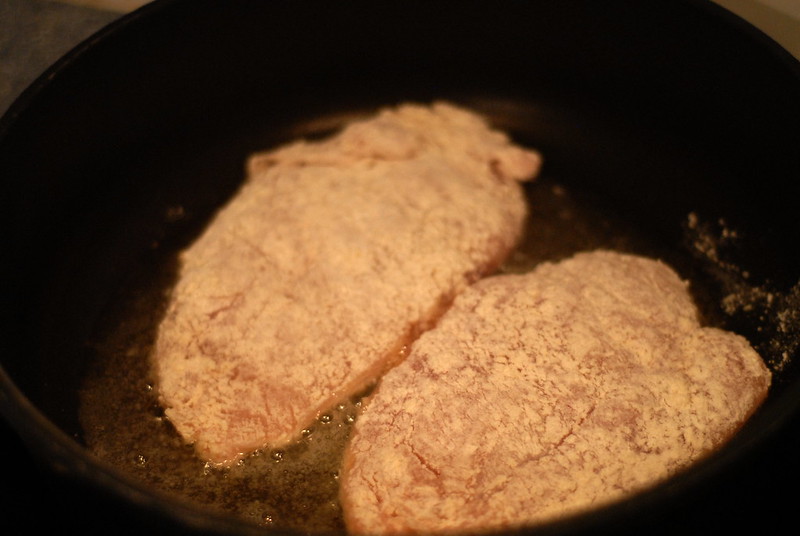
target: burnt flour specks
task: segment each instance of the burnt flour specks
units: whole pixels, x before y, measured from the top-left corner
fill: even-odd
[[[664,263],[636,256],[600,250],[579,254],[558,263],[543,263],[528,274],[506,274],[483,279],[458,296],[438,324],[415,342],[407,359],[384,376],[356,423],[344,457],[340,496],[348,531],[355,534],[402,534],[502,529],[547,520],[606,503],[659,482],[718,447],[736,431],[767,395],[771,374],[746,340],[736,334],[700,325],[686,284]]]
[[[519,241],[527,214],[526,200],[520,182],[531,179],[539,170],[539,154],[514,146],[504,134],[493,130],[478,116],[442,102],[431,106],[403,105],[350,125],[333,138],[316,142],[301,141],[250,158],[248,178],[239,193],[217,214],[204,233],[181,256],[180,274],[155,343],[153,362],[159,398],[166,415],[185,440],[194,444],[199,456],[216,463],[229,463],[258,447],[283,445],[299,437],[303,428],[334,403],[362,389],[401,359],[404,345],[435,321],[453,297],[501,264]]]

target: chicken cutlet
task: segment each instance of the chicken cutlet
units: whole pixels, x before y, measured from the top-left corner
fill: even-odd
[[[356,422],[345,456],[340,491],[346,524],[351,534],[424,534],[501,530],[549,520],[608,503],[657,483],[716,449],[734,433],[766,397],[771,374],[747,340],[732,333],[701,325],[686,283],[661,261],[603,250],[580,254],[558,263],[544,263],[527,274],[489,276],[460,294],[436,326],[415,341],[407,359],[385,375]]]
[[[250,158],[247,179],[238,193],[216,215],[200,237],[181,254],[179,275],[158,333],[152,357],[159,397],[168,419],[187,442],[193,443],[199,456],[214,463],[228,464],[250,451],[267,446],[276,447],[296,439],[321,411],[363,388],[403,358],[403,346],[436,320],[453,297],[502,263],[520,239],[528,210],[521,182],[534,178],[540,166],[540,154],[513,144],[507,135],[491,128],[482,116],[442,101],[429,106],[407,104],[383,110],[375,116],[351,123],[335,136],[321,141],[299,141]]]

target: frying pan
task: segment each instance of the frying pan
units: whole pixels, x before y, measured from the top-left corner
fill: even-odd
[[[334,130],[345,119],[404,101],[449,100],[478,110],[522,144],[538,148],[546,158],[540,184],[529,191],[535,220],[547,227],[548,202],[536,203],[548,191],[566,191],[589,219],[543,239],[542,258],[555,258],[589,246],[621,247],[663,257],[694,284],[706,321],[746,335],[774,372],[774,384],[764,405],[723,449],[686,472],[630,500],[536,529],[536,534],[687,533],[734,528],[757,519],[765,529],[795,518],[788,509],[799,471],[794,452],[798,446],[800,310],[800,222],[795,214],[800,192],[800,69],[796,60],[755,29],[711,3],[696,1],[435,1],[376,2],[159,0],[121,19],[80,45],[43,75],[14,104],[0,122],[0,165],[3,228],[0,405],[6,423],[25,444],[8,455],[26,461],[35,491],[40,485],[48,503],[32,506],[29,529],[42,528],[52,513],[58,525],[116,532],[249,534],[270,531],[222,514],[142,481],[131,468],[116,464],[91,449],[81,418],[81,389],[97,358],[89,343],[130,281],[188,243],[240,184],[245,156],[299,136],[318,136]]]

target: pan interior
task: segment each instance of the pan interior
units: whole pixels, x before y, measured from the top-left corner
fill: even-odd
[[[71,407],[69,428],[96,456],[134,475],[152,487],[261,526],[316,532],[344,531],[337,497],[339,461],[360,404],[358,397],[342,401],[309,425],[300,440],[290,448],[258,451],[234,467],[222,469],[206,465],[182,440],[164,417],[156,399],[149,367],[149,354],[169,290],[178,274],[176,255],[205,225],[217,204],[202,205],[182,188],[170,198],[164,193],[156,211],[148,204],[126,225],[117,226],[122,232],[109,234],[102,249],[91,243],[93,251],[115,251],[131,228],[156,230],[148,245],[130,266],[124,279],[109,292],[87,339],[72,348],[85,368],[66,391],[70,398],[68,405],[50,389],[42,404],[54,408]],[[592,168],[576,171],[554,159],[548,159],[542,177],[526,188],[532,214],[523,243],[502,270],[523,272],[543,261],[558,260],[579,251],[605,247],[664,259],[690,280],[706,324],[742,331],[742,326],[774,372],[782,379],[793,366],[787,358],[800,326],[788,311],[797,310],[796,289],[783,290],[748,273],[753,269],[740,250],[747,247],[747,235],[722,218],[687,209],[649,221],[634,215],[638,209],[584,185],[583,173],[612,173],[593,160]],[[637,136],[612,123],[589,124],[585,113],[579,119],[557,109],[504,100],[476,97],[460,101],[490,116],[494,124],[508,129],[519,143],[538,147],[549,142],[540,135],[555,130],[569,139],[603,132],[603,143],[631,154],[651,168],[638,171],[651,178],[680,166],[687,175],[720,172],[667,145],[636,143]],[[315,138],[331,132],[348,119],[365,115],[372,110],[354,110],[292,123],[281,129],[281,138]],[[214,184],[217,190],[208,196],[221,203],[234,193],[242,172],[231,172],[229,179],[214,183],[209,148],[183,178],[187,183]],[[83,276],[89,286],[98,275],[89,269]],[[113,261],[106,252],[99,257],[97,267]],[[68,247],[81,260],[92,253]],[[75,298],[64,296],[58,303],[74,303]],[[89,222],[90,229],[103,225],[100,220]],[[176,170],[163,171],[174,181]],[[233,140],[221,146],[238,146]]]

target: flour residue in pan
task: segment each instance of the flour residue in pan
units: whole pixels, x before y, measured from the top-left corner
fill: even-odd
[[[791,358],[800,345],[800,281],[786,291],[775,290],[769,281],[755,282],[751,273],[734,260],[736,251],[743,239],[740,232],[729,224],[724,218],[705,220],[695,212],[691,212],[686,219],[684,227],[686,244],[689,250],[699,262],[702,271],[716,283],[722,296],[718,304],[720,312],[733,322],[741,321],[752,330],[760,342],[753,343],[772,371],[779,372],[789,365]]]

